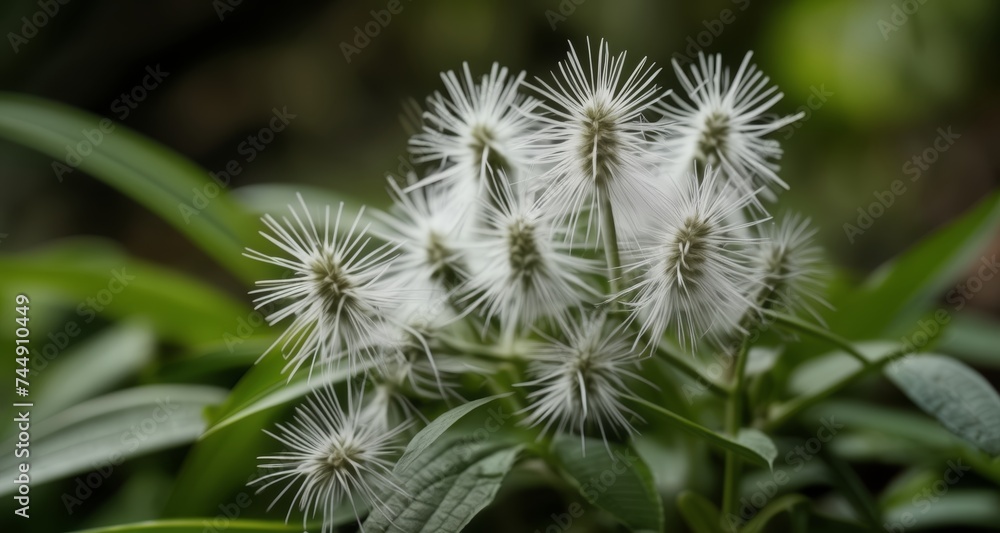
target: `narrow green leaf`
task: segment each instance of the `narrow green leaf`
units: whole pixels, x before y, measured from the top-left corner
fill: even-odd
[[[652,474],[646,464],[630,446],[611,445],[611,456],[601,439],[584,438],[587,454],[581,446],[581,438],[561,435],[553,440],[553,455],[560,469],[577,487],[583,497],[590,503],[607,511],[632,530],[643,530],[662,531],[664,527],[664,515],[661,499],[656,489]]]
[[[38,484],[59,478],[93,470],[96,466],[114,466],[131,457],[193,441],[205,429],[202,414],[205,407],[220,402],[225,396],[225,390],[213,387],[189,385],[155,385],[120,391],[82,403],[32,426],[31,470],[33,483]],[[19,460],[10,454],[0,458],[0,475],[8,479],[15,478]],[[15,488],[13,484],[4,484],[0,489],[0,495],[9,493]]]
[[[320,212],[328,206],[335,209],[343,202],[344,206],[344,212],[342,216],[346,219],[354,220],[363,204],[356,199],[340,192],[313,186],[298,184],[275,184],[258,184],[241,187],[233,191],[233,198],[247,210],[260,215],[269,214],[276,216],[287,212],[289,205],[298,206],[297,194],[301,194],[307,206],[314,212]]]
[[[926,313],[945,289],[955,281],[979,256],[1000,225],[1000,192],[995,192],[959,218],[916,245],[876,271],[864,286],[844,302],[837,305],[838,311],[830,319],[831,329],[851,338],[858,339],[874,338],[885,333],[909,333],[920,317]]]
[[[0,292],[10,294],[40,290],[57,292],[64,298],[73,314],[71,320],[81,327],[99,317],[127,319],[144,318],[156,329],[159,338],[189,345],[220,341],[228,331],[235,331],[239,319],[247,317],[250,309],[214,287],[164,268],[131,257],[107,240],[81,238],[61,242],[30,253],[0,256]]]
[[[1000,396],[985,378],[968,366],[954,359],[938,355],[917,355],[904,358],[886,367],[885,373],[908,397],[922,409],[936,418],[948,429],[994,457],[1000,455]]]
[[[755,430],[742,429],[740,433],[743,437],[743,441],[714,431],[644,399],[636,397],[626,397],[629,399],[646,407],[662,416],[664,421],[670,422],[672,426],[700,438],[722,450],[735,452],[739,456],[756,464],[773,467],[773,461],[777,454],[774,445],[767,436]],[[770,444],[765,444],[766,439]]]
[[[497,399],[509,396],[513,393],[508,393],[492,396],[465,403],[438,416],[412,438],[397,464],[397,469],[402,471],[408,468],[422,453],[439,439],[445,431],[461,419],[482,406]]]
[[[699,494],[689,490],[684,490],[678,495],[677,504],[683,518],[693,533],[729,533],[733,530],[725,524],[722,511],[710,501]]]
[[[768,523],[781,513],[794,511],[797,507],[801,506],[808,505],[809,499],[804,496],[797,494],[788,494],[775,499],[762,509],[741,529],[741,533],[764,533],[768,531],[766,527]]]
[[[201,533],[218,529],[217,525],[218,517],[206,517],[202,518],[193,518],[149,521],[83,530],[78,530],[74,533]],[[298,533],[302,531],[301,524],[297,525],[274,521],[227,519],[225,529],[226,533],[290,532]]]
[[[96,394],[105,391],[118,382],[135,373],[152,359],[155,353],[155,338],[150,328],[143,323],[131,322],[109,328],[78,345],[68,348],[66,353],[55,359],[42,373],[33,394],[45,400],[36,405],[33,414],[41,419],[92,397]]]
[[[385,501],[389,516],[381,512],[373,512],[366,521],[363,529],[368,532],[404,531],[408,532],[445,533],[459,532],[484,508],[492,502],[504,479],[522,451],[522,446],[493,441],[474,443],[466,443],[459,439],[442,442],[418,455],[408,464],[394,468],[394,476],[401,481],[405,494],[394,493]]]
[[[255,238],[254,221],[231,200],[223,190],[212,196],[209,192],[220,190],[207,171],[169,149],[121,125],[59,103],[21,94],[0,93],[0,136],[40,151],[53,158],[53,165],[64,164],[69,149],[77,150],[77,146],[83,143],[92,147],[92,152],[79,158],[79,169],[103,181],[127,195],[159,215],[201,247],[205,252],[246,282],[259,279],[260,266],[242,257],[243,247]],[[196,190],[209,204],[200,209],[194,202]],[[89,140],[84,132],[96,132]],[[105,124],[103,133],[99,128]]]

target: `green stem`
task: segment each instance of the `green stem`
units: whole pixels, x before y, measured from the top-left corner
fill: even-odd
[[[820,449],[820,455],[824,458],[828,470],[836,485],[840,488],[843,495],[857,512],[861,519],[869,525],[874,532],[882,529],[880,513],[874,497],[851,466],[832,452],[827,445]]]
[[[621,291],[621,265],[617,235],[610,195],[608,193],[606,186],[598,185],[598,192],[601,215],[601,229],[607,264],[610,293],[615,297],[612,303],[614,310],[620,310],[621,305],[617,298]]]
[[[696,381],[704,384],[707,389],[714,394],[722,398],[727,398],[731,392],[728,389],[705,376],[693,366],[685,360],[687,354],[679,353],[671,346],[665,340],[661,340],[656,346],[657,355],[659,356],[659,360],[667,364]]]
[[[745,369],[748,356],[749,343],[747,338],[743,340],[736,355],[736,363],[732,374],[734,382],[732,386],[726,413],[726,432],[735,439],[738,434],[743,422],[743,400],[745,384]],[[739,494],[740,460],[735,453],[730,451],[725,454],[725,462],[722,510],[728,515],[735,515]]]
[[[763,313],[773,319],[777,323],[786,327],[828,342],[833,345],[841,349],[859,361],[864,366],[869,366],[873,363],[852,345],[849,341],[832,332],[799,319],[795,317],[769,310],[764,310]]]

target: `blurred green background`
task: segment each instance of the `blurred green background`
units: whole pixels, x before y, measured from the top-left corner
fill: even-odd
[[[75,0],[64,5],[26,43],[13,37],[40,8],[36,1],[8,1],[0,7],[0,27],[7,36],[0,58],[0,88],[56,100],[120,122],[181,153],[209,171],[220,171],[236,159],[240,170],[229,187],[278,182],[322,186],[376,206],[387,204],[383,177],[406,161],[406,132],[399,119],[406,98],[421,99],[441,87],[439,73],[470,62],[474,73],[486,71],[493,61],[533,76],[546,76],[566,52],[568,39],[579,46],[586,37],[609,39],[613,51],[628,49],[632,65],[645,55],[664,67],[659,83],[677,90],[670,59],[688,60],[697,50],[723,54],[725,63],[736,67],[747,50],[786,95],[774,110],[783,114],[806,111],[800,126],[776,134],[785,151],[780,176],[792,186],[775,210],[794,209],[813,217],[832,262],[862,276],[972,205],[1000,184],[1000,77],[996,53],[1000,48],[1000,3],[988,0],[906,2],[860,0],[758,1],[447,0],[401,0],[402,9],[348,59],[343,46],[364,44],[356,35],[388,2],[241,2],[194,0],[128,2]],[[169,225],[126,196],[79,170],[57,177],[52,160],[19,145],[0,140],[0,255],[24,251],[70,236],[99,235],[116,241],[134,256],[192,274],[245,302],[247,289]],[[907,187],[864,234],[848,239],[844,223],[857,224],[859,207],[867,207],[897,179]],[[247,140],[271,122],[275,108],[295,115],[287,127],[258,149]],[[971,309],[994,314],[1000,309],[1000,283],[987,284],[970,302]],[[941,130],[959,135],[916,175],[909,165],[933,146]],[[166,74],[131,107],[121,100],[148,79],[148,69]],[[125,518],[84,514],[87,523],[108,523]],[[132,496],[155,508],[157,493]],[[985,256],[1000,252],[999,234]],[[60,518],[61,527],[72,527],[77,518]],[[904,19],[902,5],[920,7]],[[167,480],[147,484],[166,491]]]

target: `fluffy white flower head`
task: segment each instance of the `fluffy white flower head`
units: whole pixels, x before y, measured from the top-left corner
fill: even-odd
[[[451,291],[468,276],[463,251],[466,244],[464,240],[467,226],[463,212],[468,206],[456,205],[455,199],[440,183],[404,192],[394,181],[390,180],[390,189],[395,198],[395,204],[389,213],[376,212],[376,216],[382,223],[382,227],[375,230],[384,239],[399,245],[399,254],[392,263],[391,271],[403,287],[409,290],[427,290],[431,295],[438,290]]]
[[[581,304],[595,293],[582,278],[584,274],[595,271],[596,265],[589,260],[572,255],[569,245],[558,232],[552,212],[543,208],[538,202],[531,201],[522,187],[513,192],[510,187],[502,186],[484,211],[485,222],[476,230],[474,243],[469,252],[475,266],[468,288],[471,292],[465,299],[473,299],[469,309],[482,307],[487,323],[497,317],[507,337],[545,317],[560,321],[567,310]],[[506,183],[502,176],[498,183]]]
[[[570,227],[575,227],[578,215],[586,211],[589,217],[587,228],[591,228],[595,214],[600,216],[602,195],[608,200],[618,222],[627,230],[636,226],[630,219],[637,209],[648,208],[650,193],[656,189],[655,165],[661,158],[652,139],[663,130],[663,124],[647,122],[643,114],[665,95],[653,82],[659,71],[643,58],[623,82],[623,72],[626,54],[611,55],[608,44],[602,40],[595,58],[588,40],[586,64],[582,63],[571,43],[566,61],[559,64],[559,77],[554,74],[552,84],[537,78],[537,85],[528,85],[548,101],[542,107],[549,112],[538,119],[545,125],[536,135],[537,161],[545,170],[541,178],[546,203],[565,217]]]
[[[651,227],[627,253],[630,260],[625,269],[637,275],[635,283],[622,294],[633,293],[627,305],[633,310],[629,320],[639,319],[641,333],[648,336],[649,345],[658,342],[669,327],[675,328],[679,342],[693,348],[703,336],[718,342],[725,333],[738,328],[740,319],[755,304],[749,296],[760,286],[759,274],[752,268],[751,246],[757,244],[757,239],[749,237],[745,229],[760,222],[756,220],[745,221],[736,215],[751,203],[753,196],[735,194],[730,184],[719,180],[717,170],[706,169],[700,181],[695,173],[687,174],[691,184],[672,197],[656,217]]]
[[[282,490],[268,508],[273,507],[282,496],[294,489],[286,521],[296,507],[303,513],[303,526],[318,513],[323,517],[322,533],[335,531],[334,512],[345,500],[349,501],[360,524],[359,504],[374,510],[385,508],[384,495],[392,491],[404,492],[391,478],[392,458],[400,453],[402,448],[395,443],[400,433],[406,429],[405,424],[389,429],[366,418],[361,409],[362,398],[349,399],[347,409],[343,409],[334,392],[327,386],[314,393],[303,405],[296,407],[292,423],[277,424],[277,433],[264,430],[286,447],[284,452],[260,457],[262,468],[269,472],[253,482],[260,485],[259,492],[273,485],[283,485]]]
[[[524,72],[512,77],[507,70],[494,63],[488,75],[484,75],[477,84],[466,62],[461,79],[453,70],[442,74],[447,96],[437,93],[428,99],[428,110],[424,114],[425,124],[422,132],[410,138],[410,146],[418,161],[438,163],[438,168],[416,186],[440,182],[453,189],[459,197],[469,200],[478,197],[490,176],[489,169],[512,173],[528,164],[528,156],[526,137],[535,126],[534,111],[539,101],[519,93],[518,89],[524,77]]]
[[[816,305],[831,308],[822,295],[826,271],[823,266],[821,249],[812,242],[816,232],[807,218],[795,213],[786,215],[780,222],[769,222],[760,226],[761,244],[755,257],[758,270],[763,274],[763,289],[769,297],[761,304],[780,310],[792,312],[803,311],[809,314],[817,321],[821,321]]]
[[[548,433],[553,428],[560,432],[570,431],[579,434],[583,446],[585,430],[589,427],[596,428],[606,444],[608,433],[621,434],[635,432],[628,419],[637,415],[622,402],[622,396],[629,393],[629,381],[645,381],[634,372],[638,358],[632,342],[622,336],[621,331],[608,325],[605,314],[598,313],[567,324],[566,341],[551,339],[532,355],[534,359],[528,368],[529,381],[520,385],[534,389],[528,395],[529,404],[525,424],[534,426],[544,424],[542,434]]]
[[[774,85],[769,85],[769,78],[751,64],[752,51],[746,55],[735,74],[731,76],[728,68],[723,68],[721,55],[706,56],[699,53],[697,66],[692,65],[689,77],[675,60],[673,64],[678,78],[690,102],[672,93],[672,104],[664,101],[659,107],[669,124],[670,133],[665,142],[665,150],[671,154],[677,171],[685,171],[695,162],[720,168],[729,179],[734,180],[746,191],[754,190],[761,186],[789,188],[777,175],[778,166],[775,162],[782,154],[779,142],[766,136],[802,118],[803,113],[770,120],[766,114],[783,96]]]
[[[270,231],[260,233],[282,251],[282,255],[270,255],[254,250],[248,250],[247,257],[283,268],[291,272],[289,277],[258,282],[259,289],[254,289],[256,308],[283,303],[282,307],[266,316],[270,325],[291,316],[292,322],[266,353],[278,347],[288,361],[285,370],[293,374],[306,362],[310,362],[310,372],[315,363],[333,363],[346,356],[353,368],[360,363],[373,361],[384,313],[396,305],[399,298],[385,274],[394,249],[388,244],[367,252],[367,226],[359,229],[364,209],[360,211],[351,224],[342,226],[343,203],[332,220],[329,205],[318,226],[300,194],[301,212],[289,205],[290,217],[282,217],[281,223],[268,214],[262,220]]]

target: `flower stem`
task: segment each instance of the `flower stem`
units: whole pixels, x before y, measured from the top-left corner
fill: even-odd
[[[729,395],[729,390],[725,387],[721,385],[704,375],[686,360],[687,355],[678,351],[665,340],[661,340],[656,346],[656,351],[660,361],[672,367],[696,381],[698,383],[704,385],[707,390],[722,398],[727,398]]]
[[[613,297],[613,305],[615,310],[620,310],[620,303],[617,298],[621,291],[621,264],[619,252],[618,241],[611,199],[606,186],[601,185],[597,187],[600,204],[600,217],[601,229],[608,270],[608,275],[610,290]]]
[[[732,374],[733,383],[726,413],[726,432],[735,439],[742,425],[743,401],[745,378],[745,369],[748,356],[749,339],[745,338],[738,350]],[[734,452],[727,452],[725,456],[725,462],[723,496],[722,511],[728,515],[736,514],[736,509],[739,493],[739,483],[740,461]]]
[[[824,340],[841,349],[856,359],[865,367],[869,366],[873,363],[852,345],[849,341],[832,332],[804,321],[792,316],[787,315],[770,310],[765,310],[762,312],[775,320],[775,322],[789,329],[792,329],[819,339]]]

